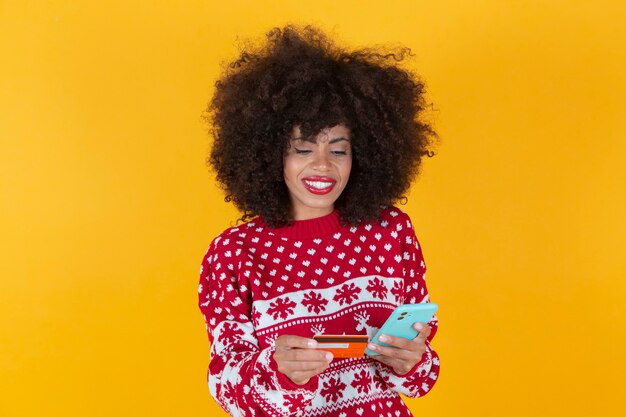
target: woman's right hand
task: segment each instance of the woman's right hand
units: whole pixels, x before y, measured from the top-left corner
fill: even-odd
[[[298,385],[305,385],[310,379],[310,378],[323,372],[329,365],[333,358],[332,353],[326,351],[315,349],[317,342],[312,339],[291,335],[280,335],[275,342],[275,351],[273,357],[277,364],[279,371],[284,374],[293,382]]]

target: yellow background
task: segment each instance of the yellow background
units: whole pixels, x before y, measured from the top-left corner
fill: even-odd
[[[210,240],[236,219],[203,164],[210,140],[200,117],[223,61],[236,56],[235,40],[261,36],[268,28],[288,22],[311,23],[335,32],[340,42],[354,47],[385,43],[409,45],[417,55],[410,65],[423,75],[436,110],[431,116],[442,139],[437,157],[427,161],[404,209],[411,215],[425,251],[431,295],[440,305],[441,330],[434,343],[442,359],[442,373],[434,390],[426,398],[408,401],[417,416],[623,416],[626,273],[626,180],[625,77],[626,11],[621,1],[353,1],[278,2],[7,1],[0,2],[0,241],[0,416],[221,416],[205,385],[208,345],[196,299],[199,263]]]

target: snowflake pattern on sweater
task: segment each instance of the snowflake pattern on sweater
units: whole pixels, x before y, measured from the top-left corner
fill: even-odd
[[[397,375],[391,368],[368,357],[333,360],[328,369],[302,386],[295,384],[279,371],[272,357],[277,337],[284,334],[312,337],[317,334],[366,334],[371,338],[397,305],[430,301],[425,282],[426,269],[421,250],[408,215],[391,206],[381,212],[380,220],[347,227],[341,226],[337,211],[320,218],[295,222],[290,226],[272,229],[259,218],[227,230],[214,239],[204,257],[200,273],[199,306],[205,319],[211,350],[208,378],[209,391],[223,409],[233,416],[385,416],[392,417],[411,416],[410,412],[398,394],[419,398],[431,390],[439,374],[439,357],[429,344],[437,331],[437,317],[429,323],[432,329],[421,360],[407,375]]]

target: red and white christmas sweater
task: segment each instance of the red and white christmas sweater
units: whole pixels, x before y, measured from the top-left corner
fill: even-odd
[[[406,303],[429,302],[429,297],[425,283],[425,263],[409,217],[396,207],[382,210],[380,220],[342,227],[337,210],[323,217],[295,222],[288,227],[270,228],[259,218],[226,230],[213,240],[203,260],[200,276],[199,307],[205,319],[209,337],[211,358],[208,373],[209,390],[221,407],[233,416],[386,416],[391,417],[412,416],[399,394],[417,398],[430,391],[439,376],[439,358],[429,344],[437,330],[437,318],[429,323],[432,329],[421,360],[407,375],[397,375],[391,368],[368,357],[333,360],[328,369],[302,386],[295,384],[279,371],[273,358],[274,342],[279,335],[288,334],[309,337],[319,334],[366,334],[371,338],[396,306]]]

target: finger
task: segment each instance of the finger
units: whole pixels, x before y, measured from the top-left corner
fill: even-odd
[[[371,358],[379,362],[383,363],[387,365],[396,361],[394,358],[382,355],[377,355],[375,356],[371,356]]]
[[[281,368],[283,373],[308,372],[316,372],[320,369],[324,369],[328,366],[328,362],[320,362],[316,361],[312,362],[306,361],[288,361],[283,363]]]
[[[382,355],[372,357],[372,358],[392,368],[397,374],[404,375],[408,373],[418,362],[414,358],[411,360],[405,360],[391,357]]]
[[[285,353],[289,360],[296,361],[307,361],[328,362],[332,361],[333,357],[332,353],[327,351],[315,349],[292,349]]]
[[[323,372],[326,368],[318,368],[318,369],[311,371],[295,371],[288,373],[284,373],[293,381],[304,381],[309,379]]]
[[[373,356],[372,358],[379,362],[384,364],[392,368],[395,368],[399,366],[401,362],[397,359],[392,357],[381,355],[377,355],[379,356]]]
[[[379,341],[399,349],[412,350],[413,346],[413,340],[408,339],[401,337],[396,337],[384,334],[383,334],[378,337]]]
[[[298,375],[308,375],[308,377],[321,373],[330,365],[330,361],[297,361],[287,360],[279,354],[277,352],[274,357],[278,370],[292,379],[293,380],[301,377],[294,377],[294,372]],[[287,353],[293,352],[292,350],[288,350]]]
[[[311,349],[287,348],[277,349],[274,354],[274,358],[278,361],[291,361],[296,362],[300,361],[309,362],[313,362],[328,363],[332,361],[333,357],[332,353],[323,350]]]
[[[317,342],[313,339],[292,335],[283,335],[278,337],[275,343],[275,347],[278,349],[290,349],[294,348],[307,349],[312,349],[317,347]]]
[[[418,336],[413,340],[420,339],[424,341],[426,340],[431,333],[431,328],[428,324],[419,322],[415,322],[417,323],[414,323],[414,328],[419,332]]]
[[[410,350],[391,346],[386,347],[371,343],[367,347],[371,350],[389,358],[404,360],[413,360],[420,352],[420,350],[424,350],[416,346]],[[376,358],[379,356],[373,356]]]

